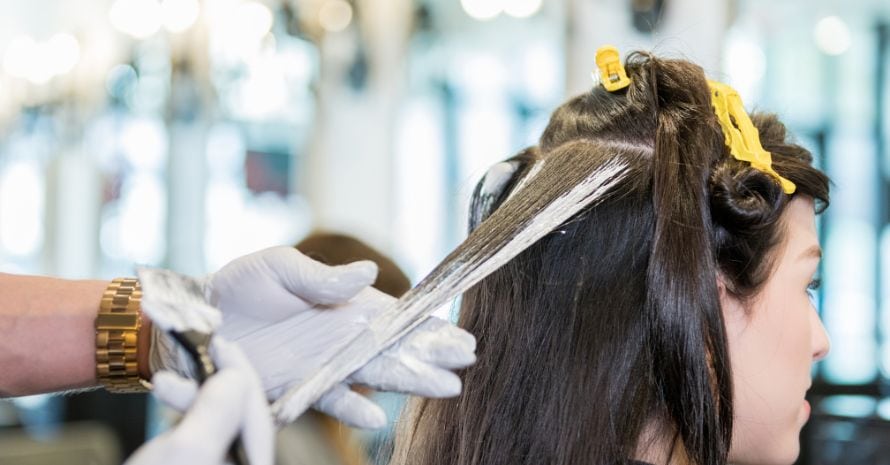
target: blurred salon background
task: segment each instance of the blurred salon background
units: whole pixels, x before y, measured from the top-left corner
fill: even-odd
[[[213,271],[237,256],[271,245],[295,244],[316,229],[349,233],[391,257],[414,283],[463,238],[469,192],[488,166],[535,142],[552,110],[565,98],[590,88],[596,47],[612,42],[624,53],[636,49],[693,59],[712,76],[737,87],[748,107],[777,112],[834,180],[832,207],[820,221],[825,252],[819,306],[833,343],[832,354],[818,367],[812,397],[815,418],[805,430],[801,464],[890,464],[890,75],[890,3],[883,0],[61,0],[0,0],[0,271],[77,278],[131,276],[135,264],[157,265],[196,275]],[[112,396],[98,392],[66,396],[37,396],[0,401],[0,463],[117,464],[148,437],[159,433],[171,419],[148,395]],[[360,465],[385,455],[386,432],[355,436],[367,453],[312,464]],[[395,413],[400,399],[389,399]]]

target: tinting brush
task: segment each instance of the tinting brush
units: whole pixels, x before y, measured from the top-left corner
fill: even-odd
[[[152,323],[167,332],[188,353],[194,367],[195,378],[199,385],[204,383],[208,378],[217,372],[217,368],[210,355],[209,348],[214,331],[223,319],[219,310],[205,303],[202,289],[198,281],[193,278],[162,269],[140,268],[138,273],[143,291],[143,312],[151,319]],[[237,435],[230,446],[229,453],[230,459],[237,465],[248,465],[249,463],[240,435]]]
[[[433,312],[511,260],[534,243],[583,210],[602,201],[614,193],[629,171],[627,162],[608,155],[617,151],[627,152],[628,148],[584,140],[556,149],[544,159],[536,162],[511,196],[485,220],[420,283],[373,320],[369,330],[357,335],[324,365],[302,383],[293,387],[274,403],[272,408],[279,422],[291,422],[306,410],[324,393],[346,378],[429,317]]]

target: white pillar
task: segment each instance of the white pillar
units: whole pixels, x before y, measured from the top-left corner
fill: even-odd
[[[204,245],[205,241],[204,228],[205,223],[206,145],[207,128],[205,121],[185,122],[174,121],[168,124],[169,136],[169,146],[167,172],[167,240],[166,267],[192,276],[205,273]]]
[[[413,9],[411,0],[392,0],[385,2],[361,0],[356,7],[361,13],[361,37],[356,36],[354,30],[330,34],[323,39],[320,56],[321,64],[316,121],[303,179],[315,220],[314,227],[340,231],[354,235],[383,250],[389,250],[394,217],[393,184],[394,128],[397,109],[405,80],[403,59],[409,36]],[[348,86],[347,74],[359,42],[367,54],[369,72],[365,88],[358,92]]]
[[[205,249],[207,163],[207,137],[212,118],[215,112],[216,97],[211,90],[208,33],[205,24],[200,24],[184,37],[178,37],[171,43],[171,86],[165,118],[168,133],[166,255],[164,265],[170,269],[190,275],[199,275],[211,270],[206,270]]]
[[[99,255],[99,224],[102,190],[102,178],[95,160],[83,153],[80,143],[74,143],[51,163],[47,180],[47,203],[45,249],[45,255],[49,261],[46,271],[51,275],[72,279],[95,278],[98,269],[97,262]]]

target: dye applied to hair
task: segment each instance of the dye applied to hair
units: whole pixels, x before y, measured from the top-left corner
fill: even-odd
[[[555,156],[537,166],[534,175],[535,189],[521,189],[485,221],[420,283],[372,322],[370,331],[351,341],[320,370],[300,385],[294,387],[273,404],[273,411],[280,417],[295,418],[305,411],[320,396],[425,320],[434,311],[484,278],[580,211],[607,198],[624,179],[627,172],[627,164],[620,159],[602,163],[603,157],[586,156],[590,153],[611,149],[607,145],[588,140],[561,157]]]

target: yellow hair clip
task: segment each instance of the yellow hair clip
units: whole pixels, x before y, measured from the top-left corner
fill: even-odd
[[[627,75],[624,67],[620,60],[618,49],[610,45],[606,45],[599,48],[596,53],[596,63],[600,71],[600,81],[605,88],[611,92],[628,87],[630,84],[630,80]]]
[[[778,174],[772,167],[772,158],[770,152],[764,150],[761,144],[758,131],[751,121],[743,106],[740,96],[733,88],[725,84],[708,80],[710,89],[713,107],[725,137],[725,142],[734,158],[741,161],[749,162],[752,167],[775,177],[781,185],[785,193],[790,195],[797,189],[794,183]]]

